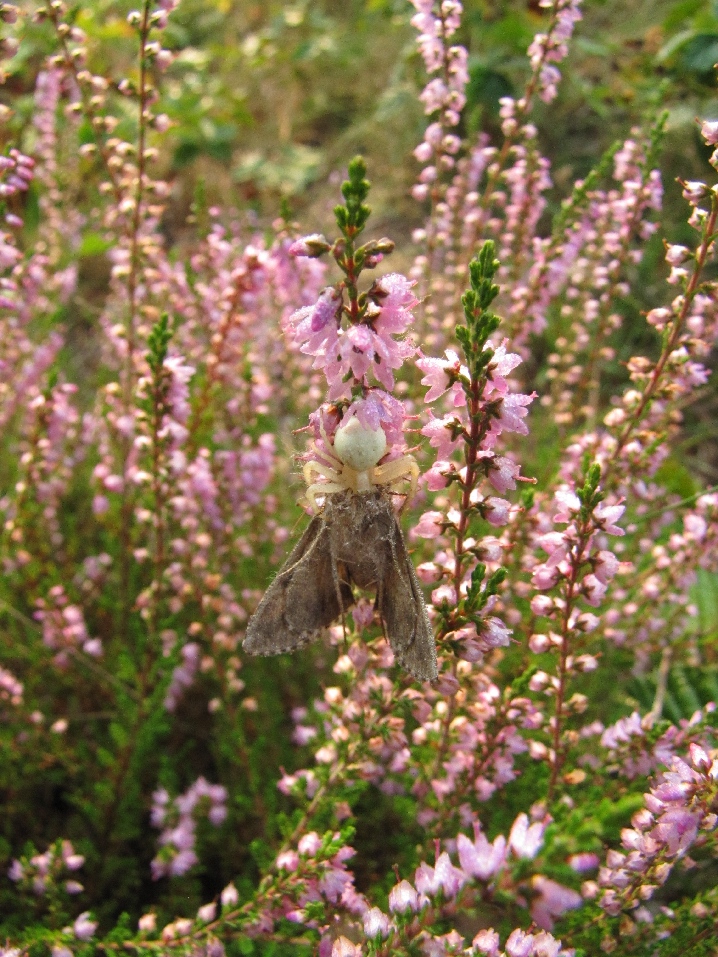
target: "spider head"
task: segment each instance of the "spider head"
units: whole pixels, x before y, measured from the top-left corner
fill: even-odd
[[[375,466],[386,452],[387,442],[385,434],[381,427],[376,430],[363,427],[355,415],[347,423],[338,428],[334,437],[334,451],[344,464],[358,472],[363,472]]]

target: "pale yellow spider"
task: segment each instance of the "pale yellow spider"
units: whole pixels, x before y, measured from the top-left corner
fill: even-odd
[[[381,465],[376,465],[386,452],[387,440],[382,428],[375,430],[364,428],[355,416],[346,425],[337,429],[332,445],[322,426],[320,430],[326,448],[320,450],[314,445],[314,450],[320,458],[307,462],[302,470],[307,484],[306,499],[315,513],[319,511],[317,497],[348,490],[358,494],[370,492],[376,487],[381,487],[391,493],[401,493],[401,483],[409,478],[412,487],[404,502],[412,498],[416,491],[420,472],[415,459],[409,454]],[[314,475],[323,477],[324,481],[313,482]]]

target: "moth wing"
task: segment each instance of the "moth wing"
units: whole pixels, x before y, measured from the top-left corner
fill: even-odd
[[[307,644],[351,606],[354,599],[349,585],[339,579],[336,560],[333,555],[328,527],[320,514],[314,517],[272,582],[248,624],[243,646],[247,653],[257,655],[273,655],[293,651]]]
[[[410,674],[422,681],[436,679],[438,675],[435,641],[421,589],[411,560],[407,552],[400,528],[395,518],[390,540],[391,560],[387,561],[384,577],[379,583],[377,594],[377,605],[385,629],[385,633],[397,660]]]

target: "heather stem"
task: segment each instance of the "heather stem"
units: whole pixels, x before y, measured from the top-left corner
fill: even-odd
[[[702,273],[715,239],[716,226],[718,222],[718,198],[713,194],[711,210],[703,232],[701,244],[696,254],[694,269],[682,298],[681,307],[664,342],[662,351],[639,401],[623,431],[617,440],[615,448],[603,466],[604,482],[614,473],[619,462],[621,453],[639,425],[644,415],[662,383],[662,375],[671,353],[678,343],[688,317],[692,303],[699,290]]]
[[[134,199],[130,239],[130,269],[128,279],[128,312],[126,334],[127,351],[124,388],[125,407],[129,408],[132,401],[134,377],[135,328],[137,308],[137,291],[141,258],[140,235],[145,184],[146,166],[145,151],[149,100],[147,43],[150,30],[150,13],[152,4],[151,0],[144,0],[139,28],[140,56],[140,66],[138,100],[138,123],[137,178]]]
[[[579,537],[579,541],[571,565],[571,576],[568,581],[561,624],[561,645],[558,672],[559,685],[557,689],[553,731],[553,759],[547,797],[549,804],[554,796],[557,781],[565,760],[561,741],[568,676],[567,661],[570,649],[569,641],[570,629],[569,623],[577,597],[576,590],[583,561],[583,553],[591,532],[584,528]]]

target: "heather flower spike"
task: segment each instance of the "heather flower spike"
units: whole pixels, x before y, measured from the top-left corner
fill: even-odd
[[[411,283],[398,274],[387,275],[360,294],[358,283],[361,273],[394,247],[387,239],[357,247],[355,241],[367,222],[369,209],[365,202],[369,188],[363,160],[355,158],[349,166],[349,178],[341,187],[346,203],[334,209],[341,236],[330,249],[346,279],[322,292],[315,305],[298,311],[289,323],[304,351],[316,357],[314,365],[325,370],[335,411],[343,413],[331,437],[321,408],[318,414],[317,438],[305,463],[306,499],[315,516],[268,590],[248,625],[243,645],[248,653],[268,655],[294,651],[310,641],[349,610],[356,600],[353,589],[376,589],[376,608],[397,661],[419,680],[434,680],[438,674],[434,638],[421,590],[394,512],[392,495],[402,495],[405,479],[411,480],[410,498],[416,490],[419,468],[411,455],[397,455],[384,462],[387,451],[400,449],[404,413],[402,403],[368,383],[369,372],[388,390],[394,386],[393,372],[414,349],[409,343],[394,336],[403,334],[412,319]],[[330,248],[322,237],[312,236],[293,244],[294,255],[314,256]]]

